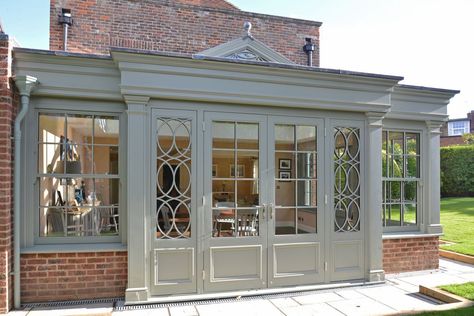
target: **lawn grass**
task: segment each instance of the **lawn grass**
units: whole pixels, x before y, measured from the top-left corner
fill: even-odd
[[[445,198],[441,199],[441,224],[443,225],[444,235],[440,239],[448,241],[456,243],[452,245],[442,245],[441,248],[447,250],[454,251],[460,253],[474,256],[474,198],[470,197],[464,198]]]
[[[468,282],[466,283],[441,286],[440,288],[444,290],[454,294],[465,298],[474,301],[474,282]]]

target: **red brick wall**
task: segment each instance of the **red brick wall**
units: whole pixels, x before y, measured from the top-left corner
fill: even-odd
[[[440,139],[440,145],[441,147],[445,147],[455,145],[461,145],[465,144],[463,139],[462,136],[441,136]]]
[[[435,269],[439,267],[439,242],[438,237],[423,237],[421,238],[386,239],[383,240],[383,267],[386,273],[393,273],[424,270]]]
[[[7,35],[0,32],[0,314],[7,311],[11,308],[13,300],[13,279],[11,275],[13,255],[12,248],[12,228],[13,222],[12,218],[13,198],[13,144],[12,139],[14,122],[18,101],[18,96],[15,90],[14,85],[10,77],[11,51],[11,47],[9,39]]]
[[[127,280],[127,252],[101,252],[67,253],[21,254],[21,299],[23,303],[68,300],[115,297],[124,297]]]
[[[223,9],[184,4],[184,2],[194,4],[211,1],[187,0],[174,1],[168,0],[73,0],[51,0],[50,15],[50,50],[63,50],[63,27],[57,23],[62,8],[71,9],[74,23],[69,30],[68,43],[68,51],[75,52],[106,54],[111,46],[193,54],[243,36],[243,25],[246,20],[253,24],[252,32],[253,36],[297,64],[306,64],[307,57],[302,49],[306,37],[314,38],[316,45],[313,61],[314,66],[319,66],[319,23],[246,12],[235,9]]]

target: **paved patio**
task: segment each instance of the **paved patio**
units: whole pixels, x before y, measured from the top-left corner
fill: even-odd
[[[58,309],[35,308],[28,310],[11,312],[7,315],[21,316],[60,315],[108,315],[121,316],[134,315],[175,316],[195,316],[240,315],[250,316],[293,315],[314,315],[337,316],[348,315],[354,316],[361,315],[388,315],[402,312],[436,309],[440,305],[417,294],[418,290],[418,285],[433,286],[474,281],[474,266],[444,259],[440,259],[440,268],[436,270],[410,273],[387,275],[387,283],[379,285],[360,287],[354,287],[299,293],[291,293],[268,296],[236,299],[222,300],[218,302],[192,305],[176,304],[170,307],[152,308],[141,307],[136,309],[113,310],[112,304],[83,305],[79,307],[65,307]]]

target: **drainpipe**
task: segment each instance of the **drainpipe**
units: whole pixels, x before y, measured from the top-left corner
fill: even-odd
[[[303,47],[303,51],[306,53],[308,57],[307,61],[307,65],[311,67],[313,66],[312,60],[313,58],[313,53],[315,49],[315,45],[312,43],[312,39],[310,38],[305,38],[306,43]]]
[[[64,28],[63,35],[63,51],[67,51],[68,30],[69,26],[72,26],[73,22],[71,11],[70,9],[62,9],[62,13],[63,14],[59,15],[59,24],[63,25],[63,30]]]
[[[19,309],[21,304],[20,299],[20,232],[21,228],[20,221],[20,212],[21,172],[21,123],[28,111],[29,107],[30,94],[33,89],[38,83],[36,78],[29,76],[16,76],[14,79],[17,87],[20,93],[21,100],[21,111],[17,114],[14,125],[14,233],[14,269],[13,273],[14,277],[14,305],[15,309]]]

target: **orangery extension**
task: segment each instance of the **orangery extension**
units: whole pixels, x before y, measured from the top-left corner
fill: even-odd
[[[0,311],[4,312],[25,303],[124,297],[126,304],[174,301],[309,289],[332,285],[382,283],[386,273],[437,268],[440,226],[440,179],[439,152],[440,126],[447,117],[447,103],[458,91],[399,84],[404,77],[320,68],[320,22],[245,12],[222,0],[80,0],[50,0],[50,50],[15,48],[7,34],[0,34],[0,156],[0,238]]]

